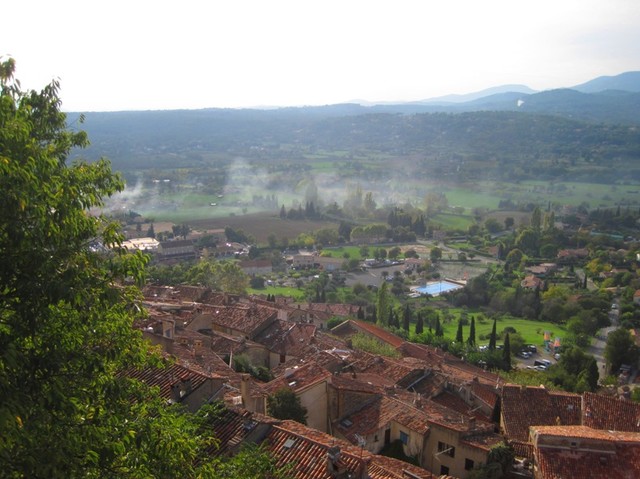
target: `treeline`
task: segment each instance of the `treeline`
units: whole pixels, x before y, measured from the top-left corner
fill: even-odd
[[[380,152],[397,157],[399,171],[446,175],[454,173],[463,179],[491,176],[504,179],[543,179],[612,182],[619,179],[619,171],[625,171],[625,179],[640,179],[640,169],[634,160],[640,155],[640,130],[626,126],[590,124],[563,118],[518,112],[476,112],[453,114],[438,113],[406,115],[386,113],[339,116],[328,114],[309,114],[309,110],[301,110],[294,114],[289,110],[200,110],[202,111],[87,113],[86,128],[92,139],[92,146],[82,154],[91,159],[108,156],[117,170],[123,171],[156,168],[205,168],[226,163],[239,155],[264,166],[292,155],[300,159],[308,152],[323,151]]]

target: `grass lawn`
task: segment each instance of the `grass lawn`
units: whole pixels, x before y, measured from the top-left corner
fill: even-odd
[[[445,227],[458,230],[465,231],[473,224],[475,224],[475,220],[471,216],[450,214],[444,213],[440,213],[433,217],[433,222],[441,225]]]
[[[508,326],[514,328],[518,334],[522,336],[526,344],[533,344],[537,346],[542,346],[544,340],[543,335],[545,331],[549,331],[552,338],[558,337],[562,338],[565,334],[565,327],[553,323],[509,317],[505,317],[497,319],[497,330],[498,336]],[[481,322],[477,319],[479,315],[469,311],[469,316],[474,316],[476,319],[476,340],[478,345],[488,344],[488,340],[493,324],[493,320],[488,318]],[[458,323],[458,319],[461,310],[448,310],[456,317],[448,323],[443,321],[444,336],[449,339],[454,340],[457,332]],[[466,340],[469,334],[470,324],[463,327],[463,338]],[[485,339],[480,339],[482,335]],[[499,339],[498,343],[502,343]]]
[[[350,259],[356,259],[360,260],[363,259],[360,254],[360,246],[345,246],[347,247],[329,248],[323,248],[321,255],[330,257],[335,258],[344,258],[344,253],[348,253]],[[370,249],[372,252],[373,248]]]
[[[443,190],[450,206],[457,206],[464,207],[468,211],[476,207],[483,207],[489,209],[497,209],[500,200],[499,196],[495,194],[494,190],[487,188],[486,192],[479,188],[459,187],[454,187]]]
[[[297,301],[302,301],[305,299],[305,295],[304,291],[297,288],[291,287],[267,286],[261,289],[248,288],[247,293],[251,295],[265,295],[269,294],[279,296],[285,296],[293,298]]]

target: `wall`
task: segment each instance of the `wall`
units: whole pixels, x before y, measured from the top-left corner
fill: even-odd
[[[449,475],[463,479],[468,475],[470,471],[465,470],[465,459],[469,459],[473,460],[475,466],[486,463],[488,454],[488,451],[460,444],[460,440],[461,432],[448,429],[431,423],[431,429],[426,447],[422,466],[435,474],[439,474],[441,464],[449,467]],[[435,455],[438,453],[438,441],[455,447],[455,455],[453,458],[446,454]]]
[[[302,405],[306,408],[308,413],[307,418],[307,426],[311,427],[326,433],[328,432],[328,381],[324,380],[304,390],[297,393]]]

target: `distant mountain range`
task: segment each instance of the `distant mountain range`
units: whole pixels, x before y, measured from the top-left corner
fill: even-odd
[[[472,145],[473,156],[490,152],[493,159],[507,152],[510,158],[520,155],[577,155],[581,157],[604,156],[597,148],[605,147],[620,157],[638,159],[640,140],[640,72],[629,72],[611,77],[601,77],[574,87],[536,92],[523,85],[507,85],[466,95],[455,95],[407,103],[364,105],[355,102],[331,105],[266,109],[219,109],[104,112],[88,112],[83,126],[93,143],[82,155],[92,159],[106,156],[118,163],[118,169],[157,166],[163,161],[173,164],[176,156],[187,152],[195,158],[201,158],[204,152],[236,156],[252,155],[282,145],[305,145],[323,150],[333,148],[390,151],[402,156],[408,151],[427,151],[431,148],[463,156],[471,154],[464,145]],[[77,120],[78,113],[70,113],[68,119],[72,123]]]
[[[555,115],[582,121],[630,124],[640,124],[640,71],[632,71],[613,76],[603,76],[573,87],[541,91],[537,92],[525,85],[503,85],[472,93],[460,95],[450,95],[422,100],[402,103],[381,102],[374,104],[363,102],[356,105],[365,108],[370,112],[421,113],[443,112],[452,113],[488,111],[519,111],[531,113]],[[362,114],[357,107],[350,114]]]

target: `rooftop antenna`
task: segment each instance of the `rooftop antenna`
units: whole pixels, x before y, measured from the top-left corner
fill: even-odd
[[[363,455],[363,451],[365,444],[366,446],[366,442],[365,438],[360,435],[356,433],[355,435],[354,433],[354,437],[357,443],[360,447],[361,448],[360,455],[360,459],[362,459]]]

